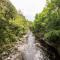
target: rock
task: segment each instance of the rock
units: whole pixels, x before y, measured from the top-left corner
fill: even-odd
[[[2,54],[2,56],[8,56],[8,52],[5,52],[5,50]]]
[[[38,43],[36,43],[35,46],[40,47],[40,44]]]
[[[8,56],[7,60],[11,60],[10,56],[9,58]]]

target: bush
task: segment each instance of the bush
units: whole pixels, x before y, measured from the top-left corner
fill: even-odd
[[[55,30],[51,31],[45,34],[44,36],[46,41],[50,43],[50,44],[59,45],[60,43],[60,30]]]

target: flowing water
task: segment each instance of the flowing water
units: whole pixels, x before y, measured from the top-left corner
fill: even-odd
[[[29,32],[28,35],[28,40],[26,41],[28,41],[26,46],[24,50],[24,60],[49,60],[48,55],[47,57],[43,50],[37,47],[36,48],[35,42],[35,38],[32,33],[33,32]]]
[[[32,32],[29,31],[27,35],[28,36],[26,40],[27,42],[25,44],[21,45],[19,43],[19,46],[17,46],[19,51],[23,53],[22,54],[21,56],[19,52],[15,54],[12,55],[11,53],[11,57],[10,55],[7,59],[2,59],[5,60],[50,60],[49,57],[45,52],[46,51],[44,51],[39,47],[37,47],[35,42],[35,38]],[[22,55],[22,59],[21,57]]]

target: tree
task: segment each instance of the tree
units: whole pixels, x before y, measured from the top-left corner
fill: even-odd
[[[38,32],[37,36],[39,33],[42,33],[44,34],[43,38],[44,37],[46,42],[47,42],[51,45],[53,46],[59,51],[60,47],[60,3],[59,5],[60,1],[60,0],[56,1],[58,0],[47,0],[47,5],[43,10],[42,12],[37,15],[36,15],[34,23],[34,30],[36,34]],[[40,36],[42,34],[38,35]],[[37,30],[37,31],[36,32],[36,30]],[[40,37],[40,38],[41,38],[42,37]],[[53,43],[53,44],[52,45],[52,43]],[[56,46],[57,46],[57,47],[56,48]],[[60,53],[60,52],[59,52],[59,53]]]

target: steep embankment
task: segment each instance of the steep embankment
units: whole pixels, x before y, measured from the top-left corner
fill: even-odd
[[[56,56],[58,52],[58,55],[60,55],[60,3],[59,5],[60,0],[56,1],[58,0],[53,0],[55,1],[51,0],[49,0],[51,1],[47,0],[47,5],[43,10],[41,13],[37,14],[36,13],[35,20],[34,21],[32,30],[36,36],[37,39],[36,40],[40,41],[40,42],[45,48],[47,46],[48,47],[48,51],[52,50],[52,52],[53,54],[55,50],[55,53],[57,50]],[[59,60],[58,58],[57,60]],[[49,47],[50,47],[50,48],[49,49]]]
[[[15,43],[15,42],[19,41],[21,37],[25,34],[26,34],[28,28],[28,24],[26,23],[28,23],[24,16],[23,17],[23,13],[22,15],[21,12],[18,13],[15,8],[9,0],[0,0],[0,56],[1,58],[1,54],[6,54],[2,52],[6,52],[7,53],[8,51],[8,55],[10,53],[10,49],[12,49]]]
[[[14,44],[13,48],[11,48],[9,55],[7,52],[7,55],[5,51],[5,53],[2,57],[1,55],[2,59],[3,60],[23,60],[24,59],[23,56],[22,52],[25,47],[25,46],[27,39],[28,35],[27,34],[25,35],[21,38],[19,39],[22,41],[18,41]]]

